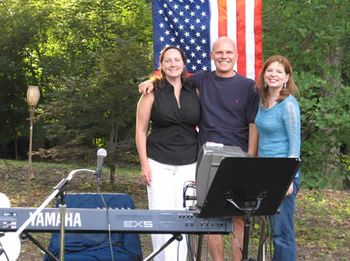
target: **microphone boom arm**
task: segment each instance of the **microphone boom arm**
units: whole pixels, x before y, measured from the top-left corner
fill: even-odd
[[[64,191],[65,188],[67,184],[71,181],[75,174],[80,173],[89,173],[94,175],[95,171],[87,169],[77,169],[72,171],[71,171],[67,177],[68,178],[63,178],[54,188],[54,190],[46,199],[34,212],[22,225],[19,229],[15,232],[17,236],[20,236],[21,234],[27,227],[36,217],[60,192]]]

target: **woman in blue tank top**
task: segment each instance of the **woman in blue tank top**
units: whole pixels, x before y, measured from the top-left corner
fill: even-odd
[[[279,55],[271,56],[265,63],[260,76],[258,89],[261,97],[261,101],[255,122],[259,135],[258,157],[300,157],[301,136],[300,119],[300,111],[298,103],[296,99],[299,97],[299,91],[293,79],[291,65],[286,57]],[[296,194],[300,185],[300,173],[298,171],[283,200],[279,209],[280,213],[270,217],[274,247],[273,261],[296,261],[296,248],[294,228],[294,220],[295,202]]]

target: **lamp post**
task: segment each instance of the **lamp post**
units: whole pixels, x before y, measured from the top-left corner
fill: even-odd
[[[30,122],[30,126],[29,147],[29,153],[28,162],[29,166],[28,173],[28,181],[32,180],[34,177],[33,169],[32,164],[32,142],[33,132],[34,118],[35,106],[38,104],[40,96],[40,92],[38,86],[30,85],[28,85],[27,94],[27,102],[29,107],[30,119],[29,117]]]

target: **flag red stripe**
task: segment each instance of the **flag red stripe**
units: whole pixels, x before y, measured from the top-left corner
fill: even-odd
[[[262,1],[260,0],[255,0],[254,20],[254,24],[255,44],[255,79],[258,80],[263,61],[263,56],[262,35]]]
[[[245,0],[237,0],[236,4],[237,20],[237,48],[238,54],[237,69],[240,74],[245,75],[246,75],[246,39],[245,10]]]
[[[219,18],[218,33],[219,37],[228,35],[227,34],[227,5],[226,0],[217,0],[218,2],[218,20]]]

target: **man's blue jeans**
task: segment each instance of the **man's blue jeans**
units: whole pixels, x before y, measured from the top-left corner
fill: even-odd
[[[272,216],[270,218],[272,229],[272,233],[274,248],[273,261],[296,261],[296,247],[294,227],[294,221],[295,203],[296,195],[300,186],[300,177],[294,179],[293,184],[294,182],[293,193],[285,198],[283,200],[279,208],[279,213]]]

